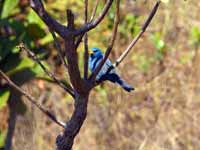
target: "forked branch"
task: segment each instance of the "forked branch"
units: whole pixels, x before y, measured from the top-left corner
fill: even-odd
[[[43,4],[42,4],[41,0],[30,0],[30,4],[32,8],[45,23],[50,29],[56,32],[62,37],[65,38],[63,37],[68,37],[70,33],[69,29],[65,26],[59,23],[48,14],[45,9]]]
[[[113,2],[113,0],[107,0],[107,1],[102,11],[98,17],[93,21],[85,25],[79,29],[76,30],[74,34],[76,35],[74,36],[77,36],[81,34],[85,34],[84,33],[89,31],[90,30],[94,28],[103,20],[105,16],[108,12],[108,11],[110,8]]]
[[[131,50],[137,42],[141,37],[146,30],[148,26],[152,20],[158,9],[159,5],[161,2],[162,1],[157,1],[155,5],[154,6],[154,7],[150,13],[147,19],[141,29],[141,30],[137,35],[128,46],[124,52],[122,54],[116,61],[113,66],[116,67],[121,63]]]
[[[95,81],[97,75],[101,69],[108,58],[114,45],[114,44],[117,34],[119,22],[119,18],[120,14],[119,15],[120,4],[120,0],[116,0],[116,9],[115,18],[113,31],[111,39],[111,42],[106,51],[104,57],[97,67],[92,74],[90,78],[93,81]]]
[[[89,78],[91,80],[84,80],[81,75],[78,61],[78,57],[77,48],[81,41],[83,36],[84,38],[85,51],[84,58],[85,62],[84,69],[84,78],[87,79],[88,74],[87,69],[88,71],[88,41],[86,33],[94,28],[101,23],[111,7],[113,0],[107,0],[105,5],[99,16],[94,20],[97,9],[99,2],[99,0],[96,1],[96,5],[94,8],[91,19],[91,22],[88,22],[88,0],[85,0],[85,24],[80,28],[76,30],[74,23],[74,16],[71,10],[67,10],[67,20],[68,24],[66,28],[66,26],[62,25],[52,18],[50,16],[46,11],[41,1],[41,0],[31,0],[31,6],[39,16],[46,24],[52,32],[55,40],[55,32],[64,39],[65,46],[65,50],[68,66],[68,71],[71,83],[73,87],[74,97],[75,101],[74,110],[71,117],[66,126],[61,123],[53,118],[56,123],[65,128],[64,133],[60,136],[58,136],[56,144],[58,150],[71,150],[74,142],[74,139],[78,133],[87,115],[87,107],[89,94],[92,87],[90,82],[94,83],[96,77],[99,72],[103,66],[109,56],[114,44],[116,38],[119,21],[119,10],[120,0],[116,0],[116,10],[115,17],[114,26],[110,43],[106,51],[103,59]],[[119,65],[121,61],[125,58],[136,43],[145,31],[155,14],[161,1],[158,1],[151,12],[147,20],[143,26],[140,32],[133,40],[124,52],[119,58],[114,65],[115,66]],[[33,103],[39,108],[48,116],[48,112],[37,104],[34,98],[28,95],[22,90],[21,92]],[[20,91],[20,89],[8,78],[4,77],[5,80],[16,88]],[[63,50],[59,50],[60,52]],[[2,73],[0,75],[3,76]]]
[[[92,14],[89,22],[91,22],[95,19],[94,18],[96,15],[97,8],[99,4],[99,0],[96,0],[95,6],[93,8]]]

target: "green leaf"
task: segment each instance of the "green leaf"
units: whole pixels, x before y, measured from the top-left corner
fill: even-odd
[[[4,4],[3,5],[3,9],[1,15],[1,19],[8,17],[12,12],[13,10],[17,5],[19,1],[20,0],[5,0]]]
[[[197,46],[199,46],[200,44],[200,28],[198,27],[192,27],[190,33],[190,39],[192,43],[193,44]]]
[[[27,31],[25,31],[26,29],[24,24],[25,23],[17,20],[11,19],[9,21],[8,27],[9,25],[12,29],[13,30],[14,30],[16,34],[15,34],[17,37],[21,35],[21,34],[25,34],[23,33]]]
[[[53,38],[50,32],[49,34],[47,34],[44,38],[40,39],[40,43],[41,45],[45,45],[49,43],[53,42]]]
[[[3,39],[0,41],[0,62],[7,56],[13,52],[19,51],[18,50],[16,47],[17,43],[16,45],[16,39],[12,40],[13,36],[9,36],[11,37]]]
[[[30,59],[26,57],[21,60],[20,61],[15,68],[14,68],[7,72],[7,76],[8,74],[9,76],[16,73],[17,72],[22,70],[26,68],[30,68],[34,66],[34,62]]]
[[[10,95],[10,91],[7,89],[1,89],[0,92],[0,109],[5,106],[6,106],[8,100]]]
[[[156,50],[154,54],[154,58],[157,60],[162,60],[164,57],[164,51],[160,50]]]
[[[31,24],[28,24],[27,29],[26,29],[28,34],[32,39],[36,39],[45,37],[45,35],[46,35],[44,30],[37,24],[33,23],[29,23]]]
[[[48,80],[48,78],[49,78],[44,71],[43,70],[39,64],[34,64],[35,65],[30,68],[30,69],[34,74],[35,72],[36,77],[45,77],[46,79],[46,75]],[[47,63],[46,62],[42,62],[43,65],[48,69],[49,69],[49,67]]]
[[[157,33],[151,35],[151,38],[155,46],[158,50],[161,50],[165,48],[165,42],[161,39],[161,35],[158,31]]]
[[[27,20],[29,24],[37,24],[40,28],[45,29],[46,27],[45,23],[39,18],[41,17],[37,17],[39,16],[32,10],[30,10],[29,14],[27,16]]]

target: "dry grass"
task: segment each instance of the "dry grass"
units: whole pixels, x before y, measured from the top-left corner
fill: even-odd
[[[193,26],[200,26],[200,2],[193,0],[188,1],[178,0],[166,5],[162,5],[148,31],[138,44],[127,60],[119,67],[120,73],[124,78],[136,87],[136,91],[129,94],[121,90],[118,86],[107,83],[102,87],[98,88],[91,94],[87,119],[76,141],[74,150],[200,150],[200,108],[200,65],[200,53],[199,48],[195,49],[191,44],[189,36]],[[55,136],[59,133],[60,129],[50,122],[37,110],[32,112],[36,121],[30,125],[34,133],[26,133],[34,136],[37,150],[48,149],[54,149],[54,142]],[[155,48],[149,36],[155,32],[160,32],[163,40],[167,46],[167,51],[163,59],[152,64],[147,72],[143,72],[138,68],[134,59],[132,59],[135,55],[144,54],[151,58]],[[73,102],[69,100],[65,101],[69,97],[63,97],[64,93],[57,93],[58,89],[51,85],[47,85],[51,87],[48,93],[51,100],[45,103],[64,119],[69,115],[73,107]],[[141,3],[140,1],[135,2],[127,0],[123,7],[128,8],[127,10],[140,15],[144,14],[147,15],[152,5],[152,2]],[[125,46],[117,45],[118,51],[113,53],[112,58],[117,57]],[[17,127],[15,139],[22,137],[27,137]],[[182,58],[191,53],[192,57],[186,62],[181,62]],[[17,145],[14,145],[14,149],[17,149]],[[58,102],[58,98],[63,100]],[[120,39],[119,41],[115,43],[120,43]]]

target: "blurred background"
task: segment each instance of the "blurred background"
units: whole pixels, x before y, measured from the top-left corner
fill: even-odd
[[[83,150],[87,149],[92,150],[200,150],[200,144],[200,36],[200,2],[195,0],[185,1],[179,0],[161,4],[152,22],[146,32],[123,62],[118,66],[118,71],[123,78],[137,89],[129,94],[116,85],[106,82],[100,86],[95,88],[90,95],[87,118],[80,132],[75,141],[74,150]],[[29,6],[28,0],[0,0],[0,68],[16,83],[28,91],[38,99],[38,101],[47,107],[61,119],[67,121],[73,110],[73,101],[71,97],[60,88],[51,82],[48,77],[44,74],[41,68],[16,47],[20,42],[24,42],[42,60],[44,65],[50,69],[61,79],[65,80],[69,79],[59,59],[50,33],[45,25]],[[22,95],[11,88],[0,78],[0,149],[27,150],[39,150],[46,149],[51,150],[55,149],[55,138],[63,130],[52,122],[36,108],[29,103]],[[117,59],[138,32],[156,2],[152,0],[123,0],[120,7],[121,11],[119,30],[116,43],[110,57],[113,62]],[[45,0],[45,6],[48,12],[61,23],[66,24],[66,8],[72,9],[75,14],[77,28],[84,23],[84,1],[68,0]],[[112,33],[114,14],[114,4],[104,20],[97,28],[89,32],[89,47],[96,46],[105,51]],[[81,69],[83,69],[83,45],[82,42],[78,49],[79,53],[79,64]],[[91,16],[92,9],[95,5],[95,1],[89,0],[89,11]],[[100,1],[97,11],[97,14],[101,11],[106,1]],[[58,40],[63,43],[61,39]]]

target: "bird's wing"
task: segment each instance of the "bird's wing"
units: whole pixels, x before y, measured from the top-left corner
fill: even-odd
[[[116,73],[116,72],[111,61],[109,60],[111,59],[107,59],[106,64],[105,62],[106,69],[107,67],[106,71],[109,71],[105,73]]]
[[[113,66],[110,60],[108,59],[107,59],[99,73],[98,72],[97,79],[100,79],[101,77],[106,75],[107,74],[112,74],[110,73],[114,74],[113,73],[115,74],[116,72],[114,68],[110,68],[112,67],[113,67]]]

